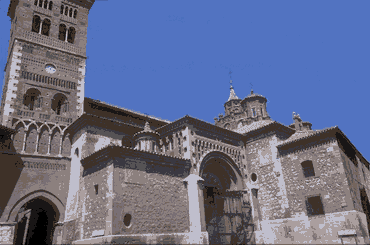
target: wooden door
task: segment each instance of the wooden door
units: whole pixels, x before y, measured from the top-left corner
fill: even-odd
[[[17,225],[15,227],[15,231],[14,244],[17,245],[26,245],[29,225],[31,214],[31,209],[18,213]]]

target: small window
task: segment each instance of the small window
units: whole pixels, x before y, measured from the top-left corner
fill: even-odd
[[[69,10],[69,17],[72,17],[72,12],[73,14],[72,10],[73,11],[71,7]]]
[[[128,227],[131,225],[131,221],[132,217],[130,214],[126,214],[124,217],[124,220],[123,221],[125,226]]]
[[[64,10],[64,5],[61,5],[60,14],[63,14]]]
[[[44,8],[47,9],[48,5],[48,0],[45,0],[44,3]]]
[[[49,6],[49,10],[52,10],[53,3],[54,2],[50,1]]]
[[[39,7],[42,7],[43,3],[43,0],[39,0]]]
[[[315,196],[313,197],[308,197],[306,200],[307,215],[310,216],[325,214],[324,211],[323,205],[320,196]]]
[[[98,184],[94,185],[95,190],[95,194],[98,195]]]
[[[306,178],[313,176],[315,176],[314,168],[313,165],[312,161],[306,161],[301,164],[302,165],[302,169],[305,177]]]
[[[254,173],[252,173],[251,176],[252,181],[255,182],[257,179],[257,175]]]
[[[256,116],[256,112],[255,108],[252,108],[252,114],[254,118]]]
[[[39,16],[35,15],[33,18],[32,28],[32,32],[34,32],[39,33],[41,22],[41,20]]]
[[[68,14],[68,7],[66,5],[64,14],[67,16]]]
[[[45,19],[42,23],[42,25],[41,34],[44,35],[49,36],[50,27],[51,25],[51,21],[49,19]]]
[[[77,16],[77,10],[74,10],[74,13],[73,18],[75,18],[76,20]]]
[[[75,150],[75,154],[78,158],[79,156],[79,149],[77,147]]]

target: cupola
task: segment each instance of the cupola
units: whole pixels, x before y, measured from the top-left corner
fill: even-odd
[[[247,118],[250,118],[256,120],[261,120],[270,119],[270,118],[267,112],[267,99],[263,96],[259,94],[254,93],[252,89],[250,94],[241,101],[241,105],[246,113],[247,114]]]
[[[150,128],[150,126],[149,122],[146,122],[143,130],[135,134],[134,135],[135,145],[135,149],[149,151],[153,152],[157,152],[159,136],[159,134]]]

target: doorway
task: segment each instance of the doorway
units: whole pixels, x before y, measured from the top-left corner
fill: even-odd
[[[51,202],[45,198],[39,197],[40,198],[35,198],[24,204],[18,213],[17,218],[17,223],[15,227],[14,245],[44,244],[51,245],[53,240],[53,236],[55,225],[59,218],[59,213],[55,206]]]

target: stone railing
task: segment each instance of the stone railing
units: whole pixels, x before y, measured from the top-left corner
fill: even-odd
[[[24,110],[20,110],[18,109],[15,115],[21,118],[30,118],[36,120],[44,121],[46,120],[52,122],[56,122],[60,124],[68,125],[68,124],[72,123],[73,119],[68,117],[64,117],[59,115],[51,115],[42,113],[39,111]]]
[[[85,53],[83,49],[75,47],[74,45],[67,42],[63,41],[47,36],[39,34],[34,32],[22,30],[21,29],[18,33],[18,37],[25,40],[30,42],[39,44],[52,47],[59,50],[68,52],[83,56],[85,56]]]
[[[60,116],[56,116],[55,118],[56,122],[68,123],[72,123],[72,118],[68,118]]]
[[[17,110],[17,116],[24,117],[28,117],[33,118],[35,117],[35,113],[37,117],[37,114],[33,111],[29,111]]]
[[[31,4],[32,11],[33,10],[35,11],[51,17],[53,13],[53,11],[48,9],[44,9],[43,5],[42,7],[37,6],[33,4]],[[52,7],[55,8],[55,5]]]
[[[74,23],[72,24],[77,24],[77,19],[76,19],[72,17],[66,16],[61,14],[61,19],[67,22]]]
[[[44,114],[40,113],[39,115],[39,119],[48,120],[50,119],[51,115]]]

